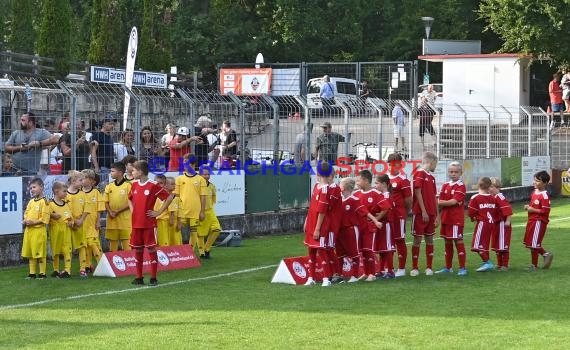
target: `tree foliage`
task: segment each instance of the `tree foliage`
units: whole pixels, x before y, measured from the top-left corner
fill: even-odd
[[[69,0],[43,0],[42,2],[38,41],[37,46],[40,56],[55,58],[54,65],[56,76],[60,78],[65,77],[69,72],[70,45],[71,43],[71,19],[72,15],[71,6]]]
[[[139,40],[139,52],[137,56],[138,65],[146,70],[159,71],[168,71],[171,61],[170,30],[172,23],[173,9],[171,0],[144,0],[144,11],[142,29]]]
[[[570,12],[570,1],[508,0],[483,0],[480,5],[479,12],[480,16],[488,22],[487,29],[493,31],[504,41],[501,51],[510,52],[520,52],[540,56],[550,57],[555,63],[562,67],[568,67],[570,63],[570,46],[565,44],[564,39],[570,37],[570,28],[567,17]]]
[[[31,0],[12,0],[10,18],[10,29],[8,37],[8,49],[19,53],[34,54],[35,41],[36,37],[33,20],[33,16],[35,5],[35,1]]]
[[[91,22],[91,40],[88,58],[91,63],[116,67],[124,65],[126,50],[126,46],[122,43],[128,41],[128,33],[124,35],[122,24],[121,5],[119,0],[93,0]]]

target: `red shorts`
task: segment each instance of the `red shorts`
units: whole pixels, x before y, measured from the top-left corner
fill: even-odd
[[[429,215],[429,219],[427,222],[423,222],[422,215],[420,214],[414,214],[413,217],[412,226],[413,232],[411,233],[415,236],[431,236],[435,234],[435,223],[436,215]]]
[[[458,240],[463,239],[463,231],[464,227],[463,226],[442,224],[441,226],[440,233],[440,237],[447,240]]]
[[[361,235],[360,250],[361,251],[370,251],[375,252],[376,245],[375,241],[376,241],[377,234],[376,232],[372,233],[368,232],[366,232]]]
[[[142,247],[149,248],[157,246],[156,232],[156,228],[132,228],[132,231],[130,239],[130,246],[133,248],[144,248]]]
[[[500,221],[496,226],[496,228],[492,235],[491,240],[491,247],[493,251],[509,251],[511,238],[512,228],[511,226],[505,226],[505,221]]]
[[[395,251],[395,247],[392,238],[392,231],[390,222],[384,222],[381,229],[379,229],[376,235],[375,247],[375,251],[385,253],[383,252],[388,252]]]
[[[405,240],[406,236],[406,218],[395,218],[395,219],[391,221],[392,229],[392,236],[394,240]]]
[[[542,241],[544,237],[547,227],[547,223],[540,221],[530,221],[527,223],[524,240],[524,243],[527,248],[542,248]]]
[[[304,243],[307,247],[312,248],[320,248],[324,249],[329,248],[334,248],[334,233],[330,232],[331,233],[325,234],[320,236],[318,240],[315,240],[312,233],[306,233]]]
[[[340,229],[340,233],[337,240],[336,245],[336,253],[339,258],[345,257],[354,258],[359,256],[359,248],[360,234],[358,226],[353,226],[349,227],[344,227]]]
[[[493,224],[480,221],[478,221],[475,226],[474,232],[472,238],[471,251],[478,252],[484,252],[489,251],[491,235],[496,229],[496,224],[492,223]]]

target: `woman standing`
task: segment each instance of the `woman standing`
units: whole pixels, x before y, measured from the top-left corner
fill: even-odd
[[[131,129],[125,129],[121,135],[121,139],[120,143],[114,145],[115,161],[121,161],[125,156],[130,155],[135,155],[135,151],[133,147],[134,137],[134,131]]]
[[[146,126],[141,129],[140,142],[140,155],[139,159],[149,161],[151,158],[164,155],[164,152],[155,138],[150,126]]]

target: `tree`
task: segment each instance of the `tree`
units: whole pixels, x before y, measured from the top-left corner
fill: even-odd
[[[505,52],[517,52],[529,54],[536,56],[550,57],[559,67],[568,67],[570,63],[570,46],[564,44],[564,39],[570,37],[570,28],[567,22],[567,17],[570,12],[570,2],[566,1],[513,0],[482,0],[479,9],[479,15],[489,23],[486,28],[496,33],[504,42],[501,50]]]
[[[137,65],[142,67],[147,70],[158,71],[162,71],[166,70],[170,67],[171,59],[170,34],[170,28],[172,21],[172,0],[144,0],[144,11],[142,29],[140,36],[139,45],[140,49],[137,58]]]
[[[36,37],[33,20],[34,16],[30,15],[34,13],[35,3],[33,0],[13,0],[12,2],[10,18],[10,29],[8,39],[8,49],[19,53],[34,54],[35,38]]]
[[[121,24],[122,17],[121,8],[119,0],[93,0],[91,23],[91,40],[88,58],[91,64],[99,64],[114,67],[124,66],[126,47],[122,43],[128,41],[128,32],[125,34]]]
[[[61,78],[65,77],[69,72],[70,47],[71,41],[71,28],[72,12],[69,0],[43,0],[42,3],[38,42],[38,52],[41,56],[53,58],[56,77]]]

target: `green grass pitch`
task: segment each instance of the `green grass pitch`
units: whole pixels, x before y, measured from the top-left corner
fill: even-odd
[[[467,254],[468,276],[460,277],[454,275],[409,277],[389,281],[336,285],[330,288],[283,285],[268,283],[282,257],[306,254],[301,234],[244,240],[241,248],[218,248],[212,251],[213,259],[204,262],[202,268],[158,274],[160,286],[136,288],[130,284],[131,278],[110,279],[106,278],[70,279],[25,280],[27,266],[0,269],[0,349],[467,349],[568,349],[570,345],[570,304],[566,299],[570,290],[570,260],[568,248],[570,227],[570,206],[568,198],[552,201],[551,220],[544,243],[545,248],[555,253],[552,269],[527,272],[523,269],[530,263],[530,253],[520,244],[527,217],[521,203],[515,205],[511,254],[511,271],[505,272],[475,273],[480,260],[474,253]],[[437,239],[434,268],[443,266],[443,241]],[[468,222],[466,242],[471,240],[472,224]]]

